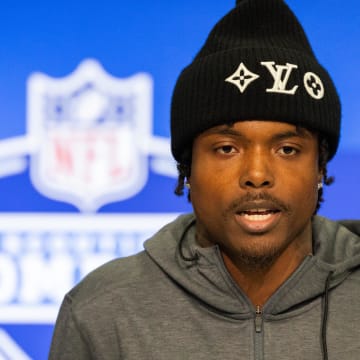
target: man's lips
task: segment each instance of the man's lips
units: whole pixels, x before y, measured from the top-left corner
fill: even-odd
[[[267,232],[274,228],[279,221],[281,217],[282,211],[277,204],[271,201],[253,201],[251,202],[243,203],[235,209],[235,218],[236,222],[240,225],[243,230],[249,233],[262,233]]]
[[[288,216],[291,211],[287,204],[266,192],[257,193],[253,192],[247,192],[246,194],[234,200],[224,212],[224,217],[235,219],[236,224],[245,232],[256,235],[267,232],[275,228],[280,221],[284,216]]]
[[[238,224],[245,232],[252,233],[263,233],[267,232],[271,230],[276,226],[280,219],[282,214],[280,211],[266,210],[262,210],[260,211],[246,211],[235,214],[235,219]]]

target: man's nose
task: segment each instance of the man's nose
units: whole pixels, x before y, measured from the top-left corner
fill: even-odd
[[[240,167],[242,168],[239,181],[242,188],[254,188],[252,189],[269,188],[274,185],[274,164],[272,164],[272,160],[270,154],[260,149],[256,149],[248,152],[244,158],[244,166]]]

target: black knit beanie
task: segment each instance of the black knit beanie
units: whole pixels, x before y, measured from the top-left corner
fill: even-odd
[[[328,73],[317,61],[300,23],[283,0],[238,0],[235,8],[217,23],[210,33],[206,42],[190,65],[183,70],[178,79],[173,93],[171,109],[171,145],[174,158],[181,163],[184,151],[192,146],[195,137],[211,127],[243,120],[258,120],[279,121],[301,126],[324,135],[328,139],[330,160],[335,154],[339,143],[341,110],[338,94]]]

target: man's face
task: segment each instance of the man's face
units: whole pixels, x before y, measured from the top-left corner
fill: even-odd
[[[265,121],[243,121],[230,125],[224,125],[212,128],[199,135],[195,140],[193,146],[191,173],[189,180],[191,187],[191,200],[197,219],[197,239],[202,246],[218,244],[222,252],[234,260],[239,259],[260,265],[275,259],[286,250],[295,251],[304,241],[311,242],[311,218],[316,208],[318,191],[317,186],[322,177],[318,167],[318,143],[317,136],[308,131],[286,123]]]

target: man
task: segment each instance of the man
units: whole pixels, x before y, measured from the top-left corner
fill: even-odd
[[[299,22],[282,0],[242,0],[214,27],[205,44],[192,62],[180,75],[173,94],[171,121],[172,151],[179,168],[178,195],[187,186],[195,214],[184,215],[162,229],[145,243],[145,251],[131,257],[113,261],[94,271],[65,297],[57,322],[49,359],[227,359],[337,359],[360,359],[360,222],[348,222],[351,231],[341,224],[315,216],[322,196],[322,186],[331,182],[327,175],[326,164],[337,152],[340,129],[340,104],[336,90],[328,74],[317,61]]]

